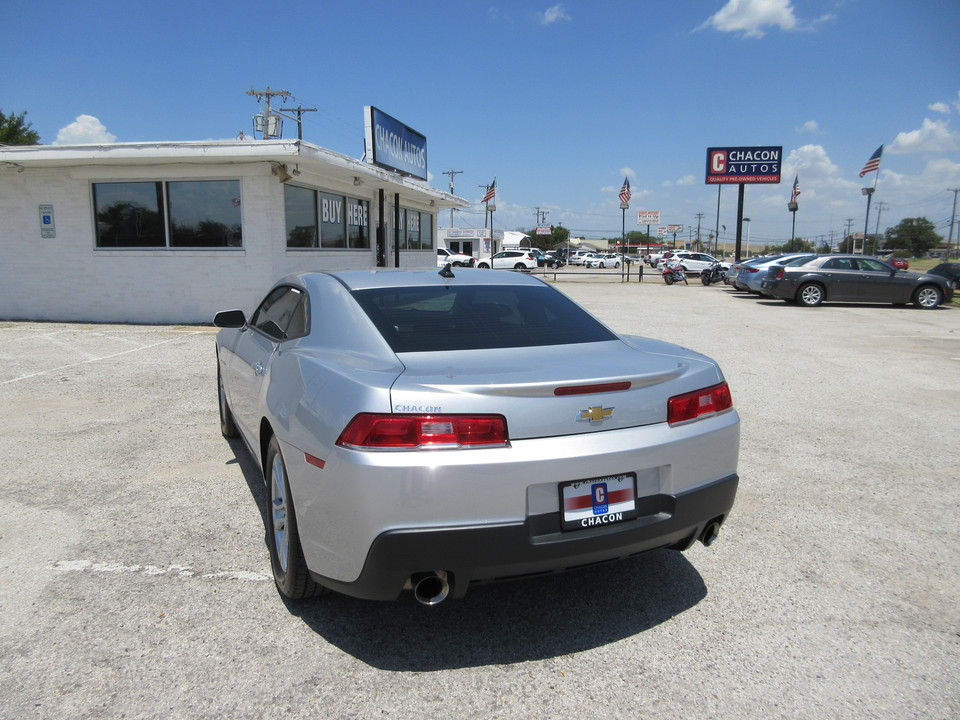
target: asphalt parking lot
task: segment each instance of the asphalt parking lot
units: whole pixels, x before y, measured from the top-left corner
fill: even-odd
[[[243,445],[222,439],[217,423],[213,328],[0,322],[0,400],[6,425],[0,437],[0,718],[695,718],[956,718],[960,707],[960,311],[830,304],[812,310],[698,284],[622,283],[611,280],[557,284],[616,330],[679,342],[719,359],[742,419],[740,490],[734,511],[715,545],[681,554],[667,551],[566,575],[475,589],[466,598],[426,609],[407,597],[391,604],[329,596],[303,605],[285,604],[273,587],[264,536],[262,483]]]

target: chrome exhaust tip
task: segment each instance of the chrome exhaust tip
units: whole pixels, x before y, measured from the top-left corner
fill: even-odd
[[[411,583],[415,599],[423,605],[434,606],[444,601],[449,595],[449,585],[446,571],[437,571],[435,572],[423,573],[412,576]]]
[[[710,521],[704,529],[699,538],[703,545],[707,547],[711,546],[715,542],[718,537],[720,529],[720,523],[716,521]]]

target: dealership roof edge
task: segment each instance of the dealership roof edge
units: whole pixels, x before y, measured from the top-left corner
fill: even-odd
[[[48,168],[93,165],[162,165],[172,163],[233,163],[270,162],[289,166],[296,163],[306,170],[324,170],[329,174],[343,178],[348,175],[355,184],[362,183],[389,191],[420,194],[438,208],[468,208],[472,204],[463,198],[434,188],[423,182],[303,141],[278,139],[249,141],[230,140],[208,141],[173,141],[62,145],[0,146],[0,169]]]

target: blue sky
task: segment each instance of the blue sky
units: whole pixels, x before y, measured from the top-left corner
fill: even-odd
[[[496,226],[508,230],[535,225],[537,207],[581,237],[618,236],[622,225],[617,193],[626,176],[634,189],[626,229],[637,229],[636,210],[660,210],[663,223],[695,225],[701,212],[703,234],[717,224],[717,188],[704,183],[707,147],[783,145],[785,158],[781,184],[747,186],[744,214],[750,218],[751,243],[782,242],[790,235],[789,193],[796,174],[802,188],[796,233],[803,238],[839,238],[848,225],[863,230],[866,204],[860,189],[878,180],[868,228],[882,230],[906,217],[928,217],[946,238],[960,167],[960,2],[927,0],[697,0],[651,2],[590,0],[490,2],[289,1],[285,3],[110,0],[83,3],[36,0],[31,3],[0,2],[0,27],[4,27],[0,108],[6,114],[24,112],[44,143],[231,139],[251,129],[251,118],[260,108],[248,89],[288,89],[300,105],[319,109],[305,116],[304,140],[357,158],[363,154],[363,106],[372,104],[427,136],[431,185],[448,190],[447,170],[456,170],[455,193],[476,204],[456,217],[457,227],[483,227],[482,186],[498,178]],[[732,239],[736,222],[736,186],[722,190],[719,223]],[[879,175],[857,176],[878,145],[886,145]],[[287,121],[284,137],[296,137],[296,127]]]

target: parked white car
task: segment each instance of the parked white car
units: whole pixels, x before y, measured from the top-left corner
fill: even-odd
[[[489,256],[481,258],[476,262],[476,267],[480,269],[504,269],[527,270],[535,269],[538,265],[536,256],[528,250],[504,250],[490,257]]]
[[[677,251],[672,255],[677,257],[684,270],[689,273],[699,273],[701,270],[709,268],[714,262],[720,263],[721,268],[725,270],[729,269],[729,264],[708,254],[704,253],[689,251]]]
[[[448,263],[456,267],[473,267],[475,263],[475,258],[467,255],[456,253],[446,248],[437,248],[437,267],[443,267]]]
[[[588,257],[584,264],[588,267],[605,268],[619,268],[623,261],[621,256],[612,252],[607,254],[596,254]]]

